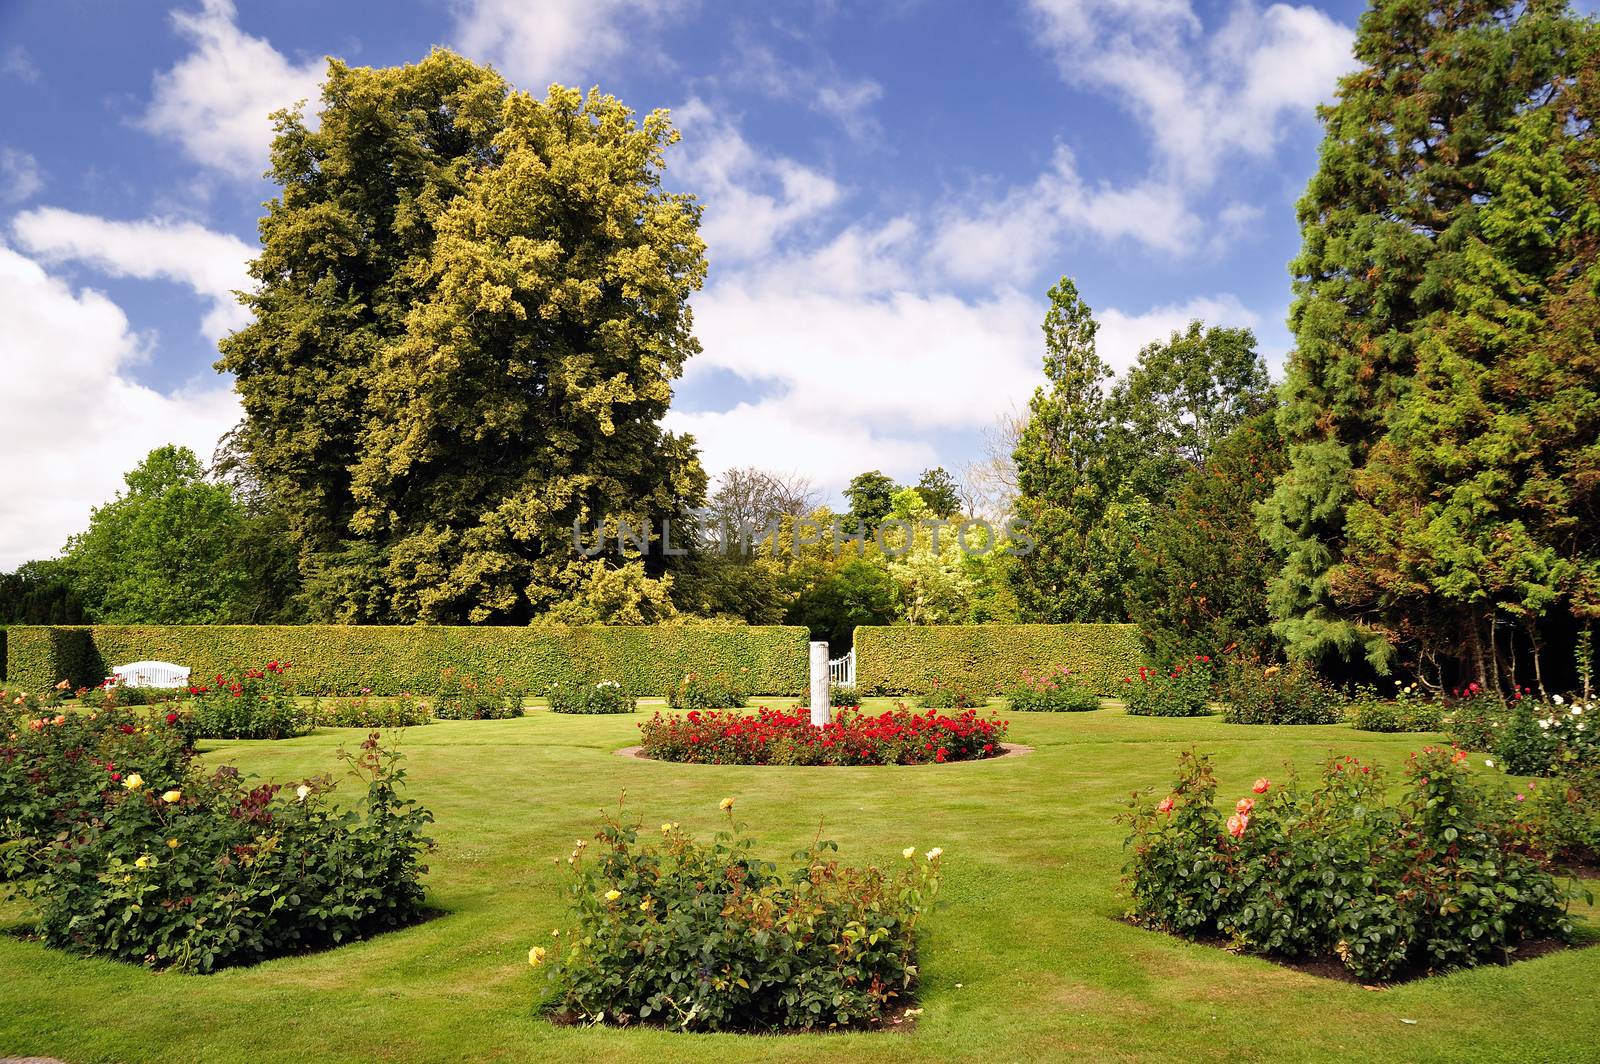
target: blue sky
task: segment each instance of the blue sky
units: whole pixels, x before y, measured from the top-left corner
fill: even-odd
[[[1102,353],[1117,367],[1191,317],[1253,327],[1275,368],[1287,351],[1288,262],[1298,245],[1292,207],[1316,161],[1315,107],[1345,68],[1359,4],[1192,3],[1188,0],[1024,0],[995,4],[918,2],[749,4],[703,0],[526,0],[121,4],[84,0],[0,0],[0,338],[4,390],[28,431],[8,433],[0,476],[0,568],[54,553],[150,447],[176,440],[206,453],[238,415],[226,381],[212,370],[216,338],[242,320],[228,298],[255,243],[270,109],[314,94],[326,54],[362,65],[412,62],[438,43],[495,64],[519,87],[539,92],[551,81],[600,86],[638,110],[670,107],[684,132],[666,180],[705,201],[710,280],[693,304],[704,349],[681,381],[671,423],[699,437],[708,469],[751,463],[806,476],[833,497],[853,473],[876,467],[906,479],[936,462],[960,473],[998,417],[1024,405],[1039,376],[1039,325],[1049,284],[1070,273],[1102,321]]]

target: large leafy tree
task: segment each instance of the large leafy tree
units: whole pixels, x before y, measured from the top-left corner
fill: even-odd
[[[1117,428],[1111,442],[1134,489],[1154,504],[1163,504],[1189,470],[1203,469],[1211,451],[1248,418],[1269,407],[1270,383],[1265,363],[1257,353],[1255,335],[1248,329],[1205,325],[1196,319],[1183,331],[1142,348],[1137,361],[1111,390]]]
[[[543,614],[576,591],[593,605],[622,599],[659,602],[659,591],[634,579],[659,580],[670,559],[659,549],[635,558],[609,543],[599,570],[573,548],[573,525],[674,522],[686,541],[706,484],[691,442],[659,426],[684,360],[697,350],[686,297],[704,281],[704,252],[693,198],[661,189],[662,153],[677,138],[664,111],[639,119],[613,98],[554,87],[543,100],[510,91],[496,73],[443,50],[414,66],[374,70],[331,63],[315,130],[296,113],[280,114],[271,175],[284,189],[262,223],[263,253],[252,267],[261,289],[247,298],[257,320],[224,342],[221,368],[234,372],[247,415],[239,441],[289,520],[306,575],[307,595],[330,619],[518,623]],[[631,566],[627,579],[611,580],[605,570]]]
[[[66,544],[64,567],[89,616],[97,622],[186,624],[217,623],[236,619],[236,604],[248,597],[253,577],[238,561],[234,544],[249,522],[244,507],[227,485],[208,479],[198,458],[187,448],[168,446],[156,449],[125,477],[126,491],[91,512],[89,527]]]
[[[1593,458],[1594,238],[1593,28],[1555,2],[1507,3],[1380,0],[1362,19],[1356,49],[1364,67],[1341,81],[1338,102],[1322,112],[1327,129],[1321,165],[1299,207],[1304,247],[1294,265],[1296,298],[1290,318],[1296,337],[1280,420],[1292,463],[1263,514],[1263,530],[1286,559],[1270,590],[1277,630],[1298,656],[1359,655],[1383,671],[1403,652],[1429,675],[1510,684],[1517,656],[1500,629],[1521,630],[1527,650],[1594,610],[1594,539],[1581,529],[1594,508]]]
[[[893,510],[893,495],[900,488],[891,478],[877,469],[857,474],[849,483],[843,494],[849,505],[845,520],[853,528],[857,522],[870,533]]]

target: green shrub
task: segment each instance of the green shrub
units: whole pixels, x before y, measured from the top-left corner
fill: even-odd
[[[681,677],[679,681],[667,691],[667,700],[669,707],[682,710],[700,710],[714,708],[740,708],[746,706],[748,697],[742,674],[736,678],[726,673],[707,674],[698,672],[690,672]]]
[[[37,716],[37,704],[15,704],[15,694],[0,710],[0,839],[0,878],[10,880],[27,875],[35,854],[59,834],[76,832],[77,826],[101,812],[104,794],[130,780],[163,791],[182,782],[192,750],[192,736],[187,715],[175,709],[137,710],[123,707]]]
[[[1183,754],[1175,787],[1159,801],[1137,795],[1128,816],[1132,851],[1125,878],[1133,900],[1129,916],[1144,926],[1188,936],[1221,935],[1236,949],[1283,956],[1334,958],[1363,980],[1504,961],[1527,938],[1571,935],[1567,895],[1539,860],[1523,852],[1527,834],[1508,798],[1477,787],[1461,763],[1466,753],[1429,748],[1408,763],[1403,796],[1390,799],[1378,773],[1351,757],[1330,760],[1316,786],[1257,784],[1226,819],[1214,806],[1217,786],[1207,758]]]
[[[431,723],[433,715],[430,707],[410,694],[402,694],[393,698],[379,698],[367,692],[353,697],[318,702],[313,712],[314,724],[323,727],[346,727],[391,729],[426,725]]]
[[[1556,694],[1548,703],[1521,696],[1507,703],[1480,694],[1452,702],[1444,717],[1454,743],[1465,748],[1486,751],[1508,772],[1518,775],[1568,775],[1600,766],[1600,735],[1596,731],[1596,715],[1600,713],[1600,702],[1569,701]]]
[[[482,682],[464,671],[448,668],[441,671],[434,707],[436,718],[453,720],[508,719],[524,716],[527,689],[500,676]]]
[[[160,688],[130,687],[115,677],[91,688],[81,689],[77,692],[78,703],[87,708],[100,708],[116,706],[142,706],[175,701],[180,698],[181,692]]]
[[[619,714],[636,712],[636,701],[617,681],[603,680],[595,684],[552,684],[547,694],[550,711],[558,713],[577,714]]]
[[[231,670],[238,661],[293,661],[297,694],[352,695],[366,687],[379,696],[432,691],[443,668],[455,668],[474,676],[501,676],[532,691],[545,691],[552,682],[576,683],[615,678],[633,695],[664,695],[687,671],[744,673],[747,691],[790,696],[805,689],[808,633],[803,627],[688,624],[665,626],[502,626],[232,625],[42,627],[17,625],[6,630],[8,685],[30,689],[47,687],[66,677],[75,686],[97,685],[114,665],[151,658],[188,665],[199,678]]]
[[[200,972],[333,945],[415,921],[422,914],[422,853],[432,844],[422,833],[431,816],[399,793],[404,777],[397,752],[380,750],[376,732],[363,745],[361,756],[345,755],[354,773],[366,782],[366,793],[354,808],[340,808],[326,798],[334,784],[326,777],[293,787],[251,783],[229,765],[206,775],[191,767],[180,783],[165,791],[124,780],[103,790],[95,816],[51,841],[19,889],[37,908],[38,932],[48,945],[84,954]]]
[[[993,692],[1002,689],[1028,668],[1036,673],[1065,666],[1071,669],[1094,694],[1120,696],[1121,678],[1132,674],[1144,657],[1137,627],[1117,624],[980,624],[976,625],[927,625],[860,626],[854,632],[858,688],[865,693],[912,694],[930,690],[935,680],[974,691]]]
[[[974,690],[962,684],[945,684],[935,680],[928,690],[918,697],[918,705],[923,708],[942,709],[960,709],[984,707],[989,703],[988,697],[980,690]]]
[[[732,799],[723,802],[730,826],[706,844],[672,824],[663,824],[659,839],[642,838],[639,827],[607,818],[592,849],[581,843],[571,856],[573,924],[550,939],[548,1008],[574,1022],[659,1024],[678,1031],[771,1031],[874,1027],[905,1003],[917,984],[919,926],[933,905],[940,883],[941,851],[907,855],[895,870],[845,867],[828,854],[838,846],[825,840],[793,856],[798,865],[788,876],[754,854],[754,842],[733,819]],[[530,949],[530,963],[545,963],[547,946]]]
[[[1099,710],[1100,698],[1070,669],[1064,666],[1038,675],[1024,669],[1020,676],[1005,692],[1011,710],[1021,712],[1081,712]]]
[[[271,661],[264,669],[250,668],[233,677],[218,673],[210,684],[197,684],[190,687],[195,734],[200,738],[221,739],[281,739],[306,734],[313,722],[296,705],[285,676],[288,666]]]
[[[1179,663],[1162,670],[1140,665],[1135,676],[1123,677],[1121,693],[1128,714],[1149,716],[1182,717],[1206,715],[1213,712],[1209,703],[1213,686],[1210,658],[1201,654],[1188,662]]]
[[[1600,864],[1600,766],[1588,765],[1572,769],[1567,776],[1527,782],[1513,794],[1520,813],[1528,823],[1528,849],[1556,864],[1569,867]]]
[[[1382,700],[1369,688],[1360,689],[1352,703],[1352,724],[1358,730],[1387,733],[1410,732],[1434,732],[1442,729],[1444,712],[1442,704],[1420,692],[1416,684],[1404,685],[1397,681],[1394,699]]]
[[[1225,722],[1236,724],[1310,725],[1338,723],[1343,717],[1343,700],[1337,691],[1320,679],[1311,667],[1298,663],[1262,668],[1252,663],[1234,662],[1229,667],[1223,693]]]

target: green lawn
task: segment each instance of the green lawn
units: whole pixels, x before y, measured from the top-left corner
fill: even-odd
[[[1037,748],[1033,754],[980,763],[908,768],[776,769],[681,766],[617,758],[612,751],[635,741],[637,717],[558,717],[541,710],[512,721],[440,722],[405,734],[412,792],[437,814],[428,899],[447,915],[423,925],[331,951],[203,977],[166,974],[58,953],[10,935],[0,936],[0,1055],[50,1055],[70,1061],[600,1060],[1064,1060],[1450,1060],[1540,1061],[1590,1059],[1600,1028],[1600,949],[1566,951],[1506,968],[1486,968],[1375,991],[1132,928],[1118,921],[1122,828],[1111,820],[1129,790],[1165,784],[1178,751],[1190,742],[1215,755],[1226,798],[1290,763],[1309,768],[1331,749],[1396,766],[1421,738],[1357,733],[1345,727],[1243,727],[1207,720],[1143,719],[1107,709],[1092,714],[1015,716],[1010,738]],[[705,833],[716,830],[718,800],[729,794],[770,857],[782,859],[812,836],[819,816],[851,862],[893,862],[906,845],[944,848],[947,905],[933,917],[925,944],[920,1022],[913,1032],[812,1036],[740,1037],[552,1027],[532,1007],[543,978],[526,964],[526,950],[564,920],[557,860],[626,789],[628,807],[652,825],[668,818]],[[288,777],[333,769],[332,751],[362,733],[326,730],[294,741],[217,744],[204,757],[266,776]],[[20,930],[22,912],[0,908],[0,922]]]

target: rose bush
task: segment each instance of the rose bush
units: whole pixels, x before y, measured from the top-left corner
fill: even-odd
[[[1594,721],[1600,705],[1580,700],[1569,701],[1557,694],[1547,702],[1519,695],[1508,702],[1485,696],[1464,697],[1451,703],[1445,718],[1453,741],[1462,747],[1489,752],[1506,771],[1519,775],[1561,776],[1600,768],[1600,740]]]
[[[525,686],[512,682],[502,675],[482,682],[461,669],[447,668],[441,671],[439,687],[433,707],[434,716],[439,719],[463,720],[516,718],[525,715],[524,702],[528,692]]]
[[[682,710],[697,710],[745,707],[749,695],[744,685],[747,674],[746,670],[741,668],[737,679],[724,672],[711,675],[696,673],[688,673],[675,685],[668,690],[667,701],[670,708]]]
[[[1036,675],[1023,668],[1017,682],[1004,691],[1011,710],[1023,712],[1080,712],[1100,709],[1100,699],[1083,679],[1068,668],[1063,666],[1051,671]]]
[[[108,773],[88,799],[63,811],[71,826],[48,838],[10,889],[34,903],[38,932],[48,945],[85,954],[200,972],[336,944],[411,922],[422,914],[422,855],[431,843],[422,833],[432,816],[399,793],[405,777],[398,752],[382,749],[374,732],[357,755],[345,756],[354,774],[366,783],[365,795],[350,809],[328,800],[334,784],[328,776],[291,786],[252,783],[228,765],[207,774],[188,764],[164,778],[132,773],[113,781]]]
[[[317,702],[312,715],[315,724],[321,727],[398,728],[428,725],[432,720],[432,709],[407,692],[393,698],[377,698],[368,691],[363,691],[355,696]]]
[[[582,839],[568,858],[573,923],[529,950],[529,963],[547,968],[550,981],[545,1007],[570,1022],[618,1024],[652,1023],[683,1031],[773,1031],[871,1027],[879,1025],[914,992],[919,974],[918,931],[939,890],[942,851],[907,849],[894,870],[845,867],[829,854],[838,846],[822,839],[793,856],[798,865],[788,877],[754,854],[754,842],[734,819],[732,799],[722,801],[729,826],[704,844],[672,822],[661,825],[659,840],[643,838],[640,826],[607,817],[592,848]]]
[[[215,675],[212,682],[195,684],[188,688],[196,732],[199,737],[217,739],[280,739],[305,734],[312,725],[311,716],[296,705],[286,677],[289,664],[272,661],[260,668],[247,668],[232,678],[220,673]]]
[[[1395,680],[1395,696],[1389,700],[1380,699],[1370,687],[1359,689],[1351,703],[1353,727],[1358,730],[1393,733],[1398,732],[1434,732],[1444,728],[1444,708],[1441,702],[1428,696],[1415,682],[1408,684]]]
[[[0,878],[13,879],[27,875],[45,844],[62,832],[73,832],[78,824],[100,811],[105,793],[118,791],[127,780],[138,779],[141,785],[164,790],[180,784],[192,753],[192,729],[186,712],[162,707],[142,711],[122,707],[34,716],[38,706],[16,707],[14,697],[9,711],[0,715]]]
[[[628,694],[621,684],[613,680],[602,680],[594,684],[571,684],[553,683],[546,694],[551,712],[570,714],[618,714],[636,712],[636,699]]]
[[[1343,716],[1343,699],[1308,666],[1300,663],[1262,667],[1256,664],[1236,661],[1229,665],[1222,693],[1224,704],[1224,721],[1235,724],[1330,724],[1339,722]]]
[[[1213,689],[1213,678],[1210,656],[1197,654],[1192,660],[1176,663],[1164,670],[1140,665],[1136,676],[1124,677],[1120,693],[1128,714],[1173,717],[1208,715],[1213,712],[1209,704]]]
[[[1334,957],[1359,978],[1377,979],[1505,960],[1528,938],[1570,936],[1569,893],[1556,883],[1545,862],[1528,851],[1529,828],[1511,797],[1474,783],[1465,769],[1466,752],[1429,747],[1408,761],[1402,794],[1390,797],[1378,771],[1352,757],[1330,759],[1317,785],[1261,780],[1225,814],[1215,807],[1217,784],[1207,757],[1184,753],[1173,790],[1159,797],[1136,795],[1126,819],[1132,829],[1125,881],[1131,896],[1130,918],[1141,925],[1186,936],[1221,935],[1238,949],[1290,957]]]
[[[988,697],[983,693],[960,683],[947,684],[935,679],[930,685],[928,690],[918,697],[918,705],[923,708],[944,709],[960,709],[984,707],[988,705]]]
[[[679,717],[657,714],[639,725],[645,754],[666,761],[713,764],[782,765],[873,765],[939,763],[997,757],[1009,723],[992,715],[980,718],[974,709],[952,717],[930,710],[919,713],[902,706],[876,715],[842,709],[823,727],[812,726],[807,712],[760,708],[753,714],[713,711],[692,711]]]

